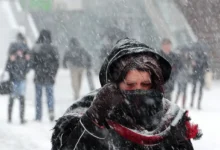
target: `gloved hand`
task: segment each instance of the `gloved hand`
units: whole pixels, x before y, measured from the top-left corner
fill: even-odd
[[[88,110],[87,110],[86,114],[91,120],[99,125],[103,125],[107,116],[112,112],[115,107],[116,106],[124,101],[124,97],[121,93],[121,92],[115,84],[109,83],[102,87],[101,89],[97,94],[92,104]]]

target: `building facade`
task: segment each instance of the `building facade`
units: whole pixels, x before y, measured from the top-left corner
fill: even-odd
[[[81,10],[82,8],[82,0],[53,0],[53,9],[58,10]]]

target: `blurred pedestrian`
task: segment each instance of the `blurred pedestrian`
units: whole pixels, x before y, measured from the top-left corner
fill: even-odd
[[[45,88],[46,90],[47,103],[49,112],[49,118],[52,122],[54,119],[54,88],[55,80],[59,66],[59,55],[56,47],[52,45],[51,31],[47,30],[42,30],[34,48],[33,49],[33,68],[35,72],[34,83],[35,81],[36,95],[36,119],[37,121],[41,121],[42,117],[42,89]]]
[[[118,40],[123,39],[121,38],[126,38],[127,36],[126,32],[121,29],[117,27],[110,27],[106,29],[102,38],[103,40],[103,44],[101,48],[100,55],[100,63],[99,70],[101,66],[104,61],[104,60],[110,53],[112,48]]]
[[[192,94],[191,107],[195,106],[194,105],[194,102],[196,91],[197,84],[199,83],[199,92],[198,103],[197,107],[200,111],[201,107],[201,102],[203,94],[203,90],[205,82],[205,75],[208,69],[208,59],[206,54],[202,51],[197,51],[196,50],[195,55],[192,61],[192,71],[193,69],[192,78],[192,86],[193,84]]]
[[[64,56],[63,63],[64,67],[69,69],[70,71],[71,78],[72,82],[72,86],[74,93],[74,98],[75,100],[79,98],[80,91],[82,82],[82,76],[84,71],[86,70],[87,74],[88,83],[91,91],[95,89],[93,81],[93,78],[91,70],[91,66],[92,62],[91,61],[91,57],[88,53],[81,45],[78,39],[76,38],[71,38],[71,39],[69,43],[69,47]]]
[[[17,36],[17,41],[12,43],[9,48],[9,57],[7,61],[6,67],[6,71],[10,72],[9,73],[11,83],[12,81],[13,88],[9,98],[8,113],[8,122],[10,123],[12,120],[12,110],[14,102],[14,98],[15,100],[17,98],[20,102],[20,118],[21,124],[25,123],[26,122],[24,118],[25,106],[25,93],[26,81],[25,83],[27,73],[30,69],[30,56],[28,47],[26,43],[25,37],[20,33],[18,33]]]
[[[102,59],[100,63],[102,64],[104,62],[104,58],[110,54],[108,53],[110,53],[113,46],[116,42],[117,40],[116,36],[104,36],[104,42],[101,49],[100,58]]]
[[[172,43],[170,39],[166,38],[165,37],[162,41],[161,46],[161,50],[160,54],[166,59],[170,62],[172,69],[169,81],[164,85],[164,97],[168,99],[169,100],[171,100],[172,96],[172,93],[174,89],[175,82],[178,72],[178,68],[179,62],[177,54],[176,55],[173,51],[172,53]]]
[[[181,51],[179,62],[179,65],[180,63],[178,70],[179,68],[179,70],[176,81],[177,81],[177,93],[175,101],[175,103],[178,103],[179,98],[180,94],[183,94],[181,100],[182,98],[182,107],[185,108],[185,106],[187,95],[187,86],[190,75],[190,60],[189,55],[187,51]]]

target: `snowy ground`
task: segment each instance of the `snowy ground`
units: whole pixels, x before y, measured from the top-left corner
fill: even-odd
[[[200,141],[192,141],[196,150],[218,150],[220,149],[220,145],[219,141],[220,137],[220,132],[218,128],[219,128],[220,124],[220,103],[219,99],[220,85],[220,81],[214,81],[213,85],[211,90],[204,90],[204,95],[202,103],[202,111],[199,111],[194,108],[195,109],[190,109],[189,105],[191,97],[191,85],[189,85],[188,92],[189,97],[187,98],[189,114],[192,119],[193,124],[194,123],[198,123],[200,128],[202,129],[204,135],[203,136]],[[195,104],[197,104],[197,101],[195,101]],[[181,105],[179,101],[180,107]]]
[[[43,150],[47,150],[51,147],[50,143],[50,139],[52,131],[51,130],[54,125],[54,123],[49,122],[47,111],[46,102],[44,96],[44,115],[42,123],[34,122],[35,110],[34,96],[33,71],[28,76],[27,87],[26,114],[26,118],[29,122],[23,126],[19,124],[19,115],[18,102],[17,100],[14,106],[13,119],[13,124],[7,124],[7,112],[8,96],[0,96],[0,149],[3,150]],[[220,114],[219,105],[220,103],[218,98],[217,98],[220,87],[220,82],[215,82],[213,85],[212,90],[209,91],[205,90],[203,105],[203,110],[199,111],[195,109],[190,110],[190,114],[192,118],[194,123],[199,123],[200,127],[203,131],[204,135],[200,141],[194,141],[195,150],[219,150],[220,144],[219,142],[220,136],[218,128],[220,126],[220,122],[219,118]],[[60,117],[64,112],[67,108],[73,102],[72,98],[73,96],[70,84],[69,72],[66,70],[60,70],[58,74],[57,81],[55,89],[56,105],[56,117]],[[89,91],[87,81],[84,74],[83,87],[82,85],[81,95],[85,94]],[[98,78],[96,76],[96,87],[100,87],[99,86]],[[188,93],[190,93],[191,88],[189,87]]]
[[[8,125],[7,120],[7,114],[8,96],[0,96],[0,149],[3,150],[31,150],[29,149],[36,150],[47,150],[51,147],[50,143],[50,139],[52,131],[51,130],[55,123],[51,123],[48,118],[46,99],[44,96],[43,99],[44,103],[43,116],[44,114],[42,123],[36,122],[34,121],[35,113],[35,94],[33,80],[33,71],[28,76],[27,86],[26,91],[27,91],[26,98],[26,113],[25,113],[28,123],[24,125],[25,126],[20,125],[19,114],[19,102],[15,101],[13,112],[13,123]],[[60,117],[73,102],[73,96],[70,82],[69,73],[67,70],[61,70],[58,74],[57,81],[55,89],[55,100],[56,118]],[[84,80],[81,92],[81,96],[89,92],[88,86],[87,84],[87,80]],[[97,83],[96,87],[99,87],[99,82],[95,82]]]

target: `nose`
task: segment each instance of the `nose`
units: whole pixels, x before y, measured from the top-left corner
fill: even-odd
[[[144,90],[144,88],[141,84],[137,84],[135,88],[135,90]]]

